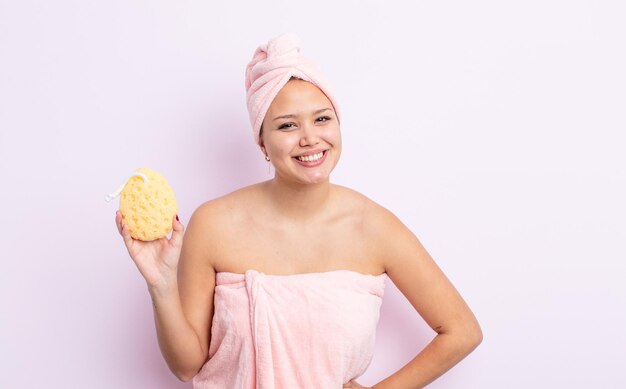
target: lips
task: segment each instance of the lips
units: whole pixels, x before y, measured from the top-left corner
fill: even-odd
[[[313,162],[318,160],[322,158],[324,153],[324,151],[318,151],[320,152],[312,153],[308,153],[308,154],[295,157],[297,159],[301,161],[308,162]]]
[[[313,167],[322,164],[325,160],[329,150],[324,150],[318,152],[308,153],[305,155],[294,157],[293,158],[297,163],[303,166],[308,167]]]

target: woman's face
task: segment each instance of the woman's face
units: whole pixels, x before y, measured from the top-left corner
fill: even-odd
[[[290,80],[280,91],[271,104],[264,119],[261,146],[267,153],[275,168],[277,177],[300,183],[320,183],[328,180],[330,173],[336,165],[339,159],[341,151],[341,140],[340,127],[331,102],[321,90],[313,84],[302,80]]]

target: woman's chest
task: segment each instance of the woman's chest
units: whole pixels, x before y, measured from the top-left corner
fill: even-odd
[[[295,274],[311,272],[321,272],[342,269],[351,270],[367,274],[380,274],[384,271],[372,256],[368,239],[356,223],[343,223],[293,226],[252,223],[242,223],[239,227],[237,236],[227,236],[214,263],[216,270],[242,273],[249,269],[256,269],[269,274]]]

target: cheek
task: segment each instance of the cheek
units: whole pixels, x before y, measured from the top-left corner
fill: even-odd
[[[280,154],[288,154],[295,148],[297,148],[299,141],[298,137],[293,134],[287,133],[279,134],[269,142],[265,143],[269,153],[273,154],[276,156]]]
[[[333,145],[334,147],[339,148],[341,147],[341,133],[339,129],[340,128],[334,127],[332,128],[328,128],[324,130],[323,135],[324,139],[329,143]]]

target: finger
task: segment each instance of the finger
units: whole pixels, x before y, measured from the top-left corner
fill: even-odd
[[[178,247],[182,246],[183,239],[185,227],[183,225],[178,219],[178,215],[173,216],[173,230],[172,235],[170,239],[170,244],[171,244],[176,247]]]
[[[126,245],[129,249],[134,244],[133,239],[131,235],[129,227],[124,223],[122,221],[122,236]]]
[[[122,221],[121,212],[118,210],[115,215],[115,220],[117,229],[121,236],[122,232],[122,224],[121,226]]]

